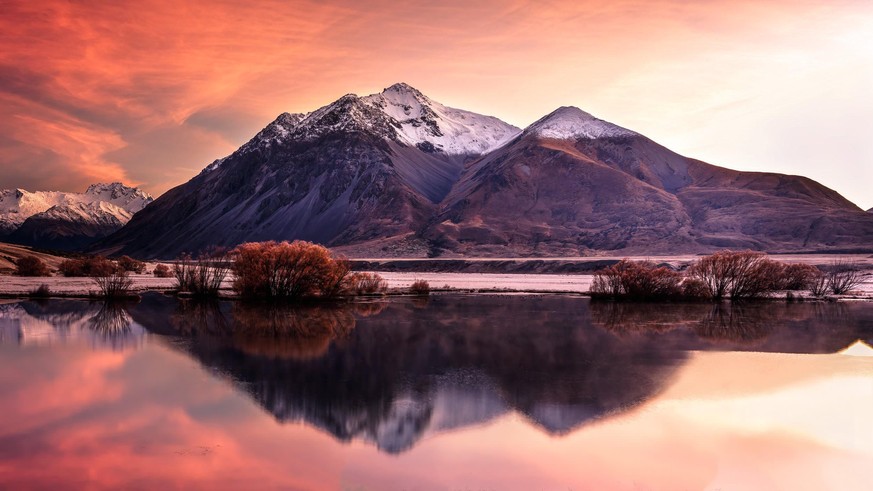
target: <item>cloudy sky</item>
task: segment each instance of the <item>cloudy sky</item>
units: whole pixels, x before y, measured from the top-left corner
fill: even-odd
[[[807,175],[838,191],[865,209],[873,204],[873,1],[742,0],[482,1],[355,0],[238,2],[234,0],[105,2],[0,0],[0,188],[83,190],[90,182],[119,180],[141,186],[156,195],[191,178],[212,160],[227,155],[283,111],[308,112],[347,93],[369,94],[402,80],[445,104],[493,115],[523,127],[559,106],[572,104],[607,120],[638,131],[680,153],[731,168]]]

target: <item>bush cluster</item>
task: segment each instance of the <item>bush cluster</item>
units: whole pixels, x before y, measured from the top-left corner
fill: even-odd
[[[153,271],[153,276],[160,278],[169,278],[175,276],[171,270],[167,265],[163,264],[157,264]]]
[[[802,264],[786,264],[770,259],[763,253],[751,251],[721,251],[701,258],[689,267],[685,275],[651,263],[623,260],[596,273],[590,292],[592,296],[631,299],[747,299],[764,297],[776,291],[790,290],[810,290],[813,295],[839,294],[848,292],[860,283],[861,277],[857,266],[850,263],[836,263],[824,271],[814,266]]]
[[[108,276],[115,272],[118,267],[115,263],[108,259],[100,256],[93,256],[79,259],[68,259],[61,262],[58,269],[61,274],[66,277],[93,277]]]
[[[19,258],[15,263],[16,266],[14,274],[18,276],[27,277],[44,277],[51,276],[51,272],[47,265],[39,258],[35,256],[30,255]]]
[[[862,281],[861,269],[856,263],[847,261],[837,260],[815,275],[811,281],[810,289],[812,294],[816,296],[823,296],[830,294],[841,295],[849,292],[858,286]]]
[[[387,282],[379,275],[375,273],[365,272],[358,272],[350,275],[348,281],[348,291],[356,295],[384,293],[387,289]]]
[[[349,288],[349,282],[359,278],[359,274],[351,275],[348,261],[333,256],[325,247],[305,241],[283,242],[266,242],[241,244],[233,252],[234,290],[244,298],[279,299],[293,300],[316,297],[325,298],[340,295]]]
[[[702,282],[706,287],[711,297],[715,299],[722,299],[728,296],[733,299],[756,298],[781,289],[784,283],[785,265],[767,258],[765,254],[752,251],[721,251],[700,259],[688,269],[688,275]]]
[[[119,258],[117,262],[118,267],[125,271],[132,273],[141,274],[145,272],[146,267],[146,263],[141,261],[137,260],[125,255]]]
[[[682,296],[682,275],[663,266],[659,267],[650,262],[623,260],[595,273],[591,291],[592,296],[635,299],[636,300],[677,298]]]
[[[430,287],[429,283],[425,280],[418,279],[413,282],[410,287],[410,293],[417,295],[425,296],[430,294]]]

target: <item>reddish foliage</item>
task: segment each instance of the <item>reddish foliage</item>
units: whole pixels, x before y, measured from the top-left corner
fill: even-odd
[[[23,256],[16,261],[15,275],[26,277],[40,277],[51,276],[51,272],[46,264],[40,259],[37,256]]]
[[[153,271],[153,276],[160,278],[166,278],[173,277],[173,274],[171,270],[167,265],[163,264],[157,264]]]
[[[682,278],[680,274],[665,267],[659,267],[649,262],[637,262],[624,259],[613,265],[595,273],[590,293],[595,296],[605,296],[617,298],[642,299],[674,298],[682,296],[682,289],[680,285]]]
[[[273,298],[296,299],[311,297],[328,297],[341,294],[345,288],[350,269],[349,262],[334,258],[328,249],[322,246],[304,241],[280,242],[266,242],[242,244],[235,249],[233,269],[235,277],[233,287],[241,296],[249,298]]]
[[[752,251],[721,251],[702,258],[689,268],[688,275],[702,282],[708,290],[712,298],[719,299],[729,296],[733,299],[752,298],[763,296],[773,291],[781,289],[784,283],[785,266],[781,263],[768,259],[765,254]]]
[[[424,280],[416,280],[411,284],[410,289],[410,293],[417,295],[430,295],[430,287],[428,282]]]
[[[80,259],[68,259],[60,263],[59,268],[59,272],[66,277],[90,277],[107,276],[113,273],[117,268],[116,264],[105,258],[97,256]]]
[[[118,267],[125,271],[138,274],[141,274],[145,271],[146,265],[144,262],[131,258],[125,255],[117,260]]]
[[[806,290],[810,289],[814,280],[822,273],[817,267],[810,265],[797,263],[786,265],[783,274],[783,282],[781,289],[788,290]]]

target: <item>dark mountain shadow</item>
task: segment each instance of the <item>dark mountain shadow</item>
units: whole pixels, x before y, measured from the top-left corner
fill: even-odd
[[[433,296],[427,303],[412,299],[306,307],[248,306],[241,303],[196,304],[148,294],[131,312],[134,319],[156,333],[184,339],[177,344],[213,371],[225,373],[280,422],[302,421],[326,431],[342,441],[357,439],[371,442],[385,452],[396,453],[409,449],[426,434],[484,423],[511,410],[518,411],[539,428],[553,435],[565,434],[590,421],[632,409],[659,393],[688,355],[641,340],[627,340],[604,330],[591,328],[586,313],[586,303],[576,298],[497,296],[455,297]]]

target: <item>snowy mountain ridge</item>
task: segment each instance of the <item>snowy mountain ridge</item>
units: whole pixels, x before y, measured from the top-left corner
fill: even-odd
[[[126,186],[120,182],[92,184],[84,193],[49,191],[30,192],[22,189],[0,190],[0,234],[4,239],[28,245],[38,245],[34,235],[41,236],[47,234],[69,238],[83,233],[91,239],[108,234],[126,224],[134,214],[153,201],[152,197],[140,189]],[[59,244],[39,244],[55,247]]]
[[[349,131],[369,132],[388,140],[431,153],[440,152],[450,156],[475,156],[483,154],[503,144],[521,133],[520,129],[497,118],[449,107],[429,98],[416,89],[404,83],[397,83],[376,94],[360,97],[354,94],[347,94],[332,103],[308,113],[283,113],[237,151],[244,153],[260,148],[268,148],[275,144],[291,139],[311,141],[330,132]],[[215,160],[203,170],[207,173],[219,167],[227,158]]]
[[[534,134],[542,138],[568,140],[566,139],[583,138],[592,139],[631,136],[638,136],[638,134],[614,124],[599,119],[576,107],[566,106],[558,109],[530,125],[524,133]]]

